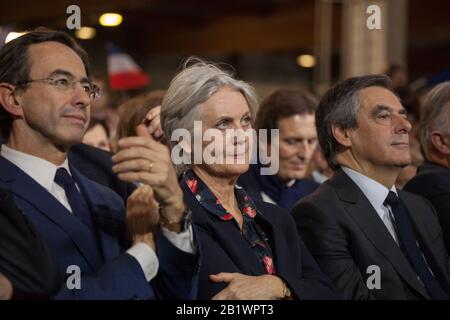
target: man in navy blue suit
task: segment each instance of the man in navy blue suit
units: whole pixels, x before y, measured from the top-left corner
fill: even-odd
[[[7,144],[1,145],[0,158],[0,186],[10,191],[17,205],[46,241],[63,282],[55,298],[66,299],[195,299],[198,264],[198,256],[190,223],[184,205],[175,173],[167,163],[158,159],[135,170],[137,174],[133,181],[141,182],[139,176],[148,176],[164,183],[153,186],[141,186],[128,199],[127,212],[124,206],[123,199],[110,189],[90,180],[73,167],[67,156],[71,146],[81,142],[90,118],[90,102],[100,93],[89,79],[89,68],[86,54],[71,37],[64,33],[42,29],[33,31],[6,44],[0,51],[0,127]],[[143,164],[140,160],[127,157],[127,161],[117,162],[124,167],[136,164]],[[140,141],[155,143],[150,137],[140,137]],[[118,178],[129,179],[125,174]]]

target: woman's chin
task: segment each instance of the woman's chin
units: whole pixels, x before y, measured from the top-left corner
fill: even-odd
[[[238,177],[248,171],[249,167],[249,166],[248,162],[244,164],[229,164],[215,165],[211,166],[209,171],[215,172],[218,175],[223,177],[227,176],[228,177]]]

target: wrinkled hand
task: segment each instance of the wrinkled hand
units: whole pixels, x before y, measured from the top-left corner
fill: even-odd
[[[157,106],[157,107],[152,108],[146,115],[144,122],[147,127],[149,134],[153,136],[155,140],[160,141],[163,137],[163,133],[160,122],[160,116],[161,106]]]
[[[210,275],[210,280],[217,283],[223,282],[228,283],[227,287],[215,295],[212,299],[215,300],[271,300],[283,298],[283,283],[280,278],[272,275],[250,276],[238,273],[220,273],[215,275]]]
[[[11,283],[4,275],[0,273],[0,300],[7,300],[11,299],[13,292],[13,288]]]
[[[127,137],[118,141],[119,152],[111,158],[115,164],[113,167],[113,171],[118,174],[119,179],[128,182],[138,182],[148,185],[153,189],[156,199],[159,203],[161,208],[161,214],[170,221],[176,223],[181,222],[184,217],[184,209],[183,194],[179,186],[176,173],[171,161],[168,147],[158,142],[149,134],[145,125],[141,124],[136,129],[138,137]]]
[[[156,200],[155,201],[153,190],[148,185],[143,185],[138,188],[128,197],[127,202],[126,224],[134,245],[135,243],[142,242],[148,244],[155,251],[156,251],[153,233],[155,227],[159,221],[159,206]]]

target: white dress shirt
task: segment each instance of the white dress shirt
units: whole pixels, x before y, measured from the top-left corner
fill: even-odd
[[[261,191],[261,197],[263,202],[265,202],[277,205],[277,203],[268,195],[265,192]],[[294,178],[287,183],[286,184],[287,187],[289,187],[293,186],[296,181]]]
[[[71,174],[67,158],[61,165],[57,166],[52,163],[40,158],[15,150],[2,144],[0,152],[2,156],[17,166],[51,194],[66,208],[73,213],[63,188],[54,181],[57,169],[63,167]],[[156,276],[159,266],[159,262],[155,253],[149,245],[142,243],[137,243],[127,250],[127,253],[134,257],[140,265],[148,282]],[[178,234],[162,228],[163,234],[178,248],[188,253],[194,253],[195,249],[193,242],[193,234],[192,227],[189,223],[187,230]]]
[[[369,201],[386,227],[390,234],[398,245],[398,240],[393,221],[393,214],[390,207],[383,204],[387,197],[390,191],[392,191],[397,194],[396,188],[394,184],[390,190],[378,182],[358,172],[347,167],[342,167],[342,169],[353,181],[360,189]]]
[[[321,184],[328,180],[329,178],[325,175],[321,173],[317,170],[314,170],[311,174],[312,177],[314,181],[320,184]]]

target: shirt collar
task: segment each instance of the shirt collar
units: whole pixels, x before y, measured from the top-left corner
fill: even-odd
[[[184,181],[198,202],[209,212],[217,216],[222,220],[232,220],[233,216],[222,205],[220,199],[217,198],[208,187],[192,170],[189,170],[184,173]],[[254,218],[257,212],[256,207],[252,200],[242,187],[236,184],[234,189],[237,202],[240,209],[243,213],[244,220],[249,220]]]
[[[373,207],[377,210],[382,207],[385,200],[390,191],[392,191],[397,194],[396,188],[394,184],[390,190],[378,182],[354,170],[347,167],[342,167],[342,169],[352,180],[361,190]]]
[[[65,160],[59,167],[50,162],[41,158],[37,157],[18,151],[7,146],[4,143],[1,147],[0,155],[5,158],[14,164],[18,167],[43,187],[48,191],[50,191],[52,186],[57,169],[63,167],[71,174],[69,167],[67,157]]]
[[[286,183],[286,187],[288,187],[288,188],[293,186],[297,180],[295,179],[294,179],[290,180],[290,181]]]

